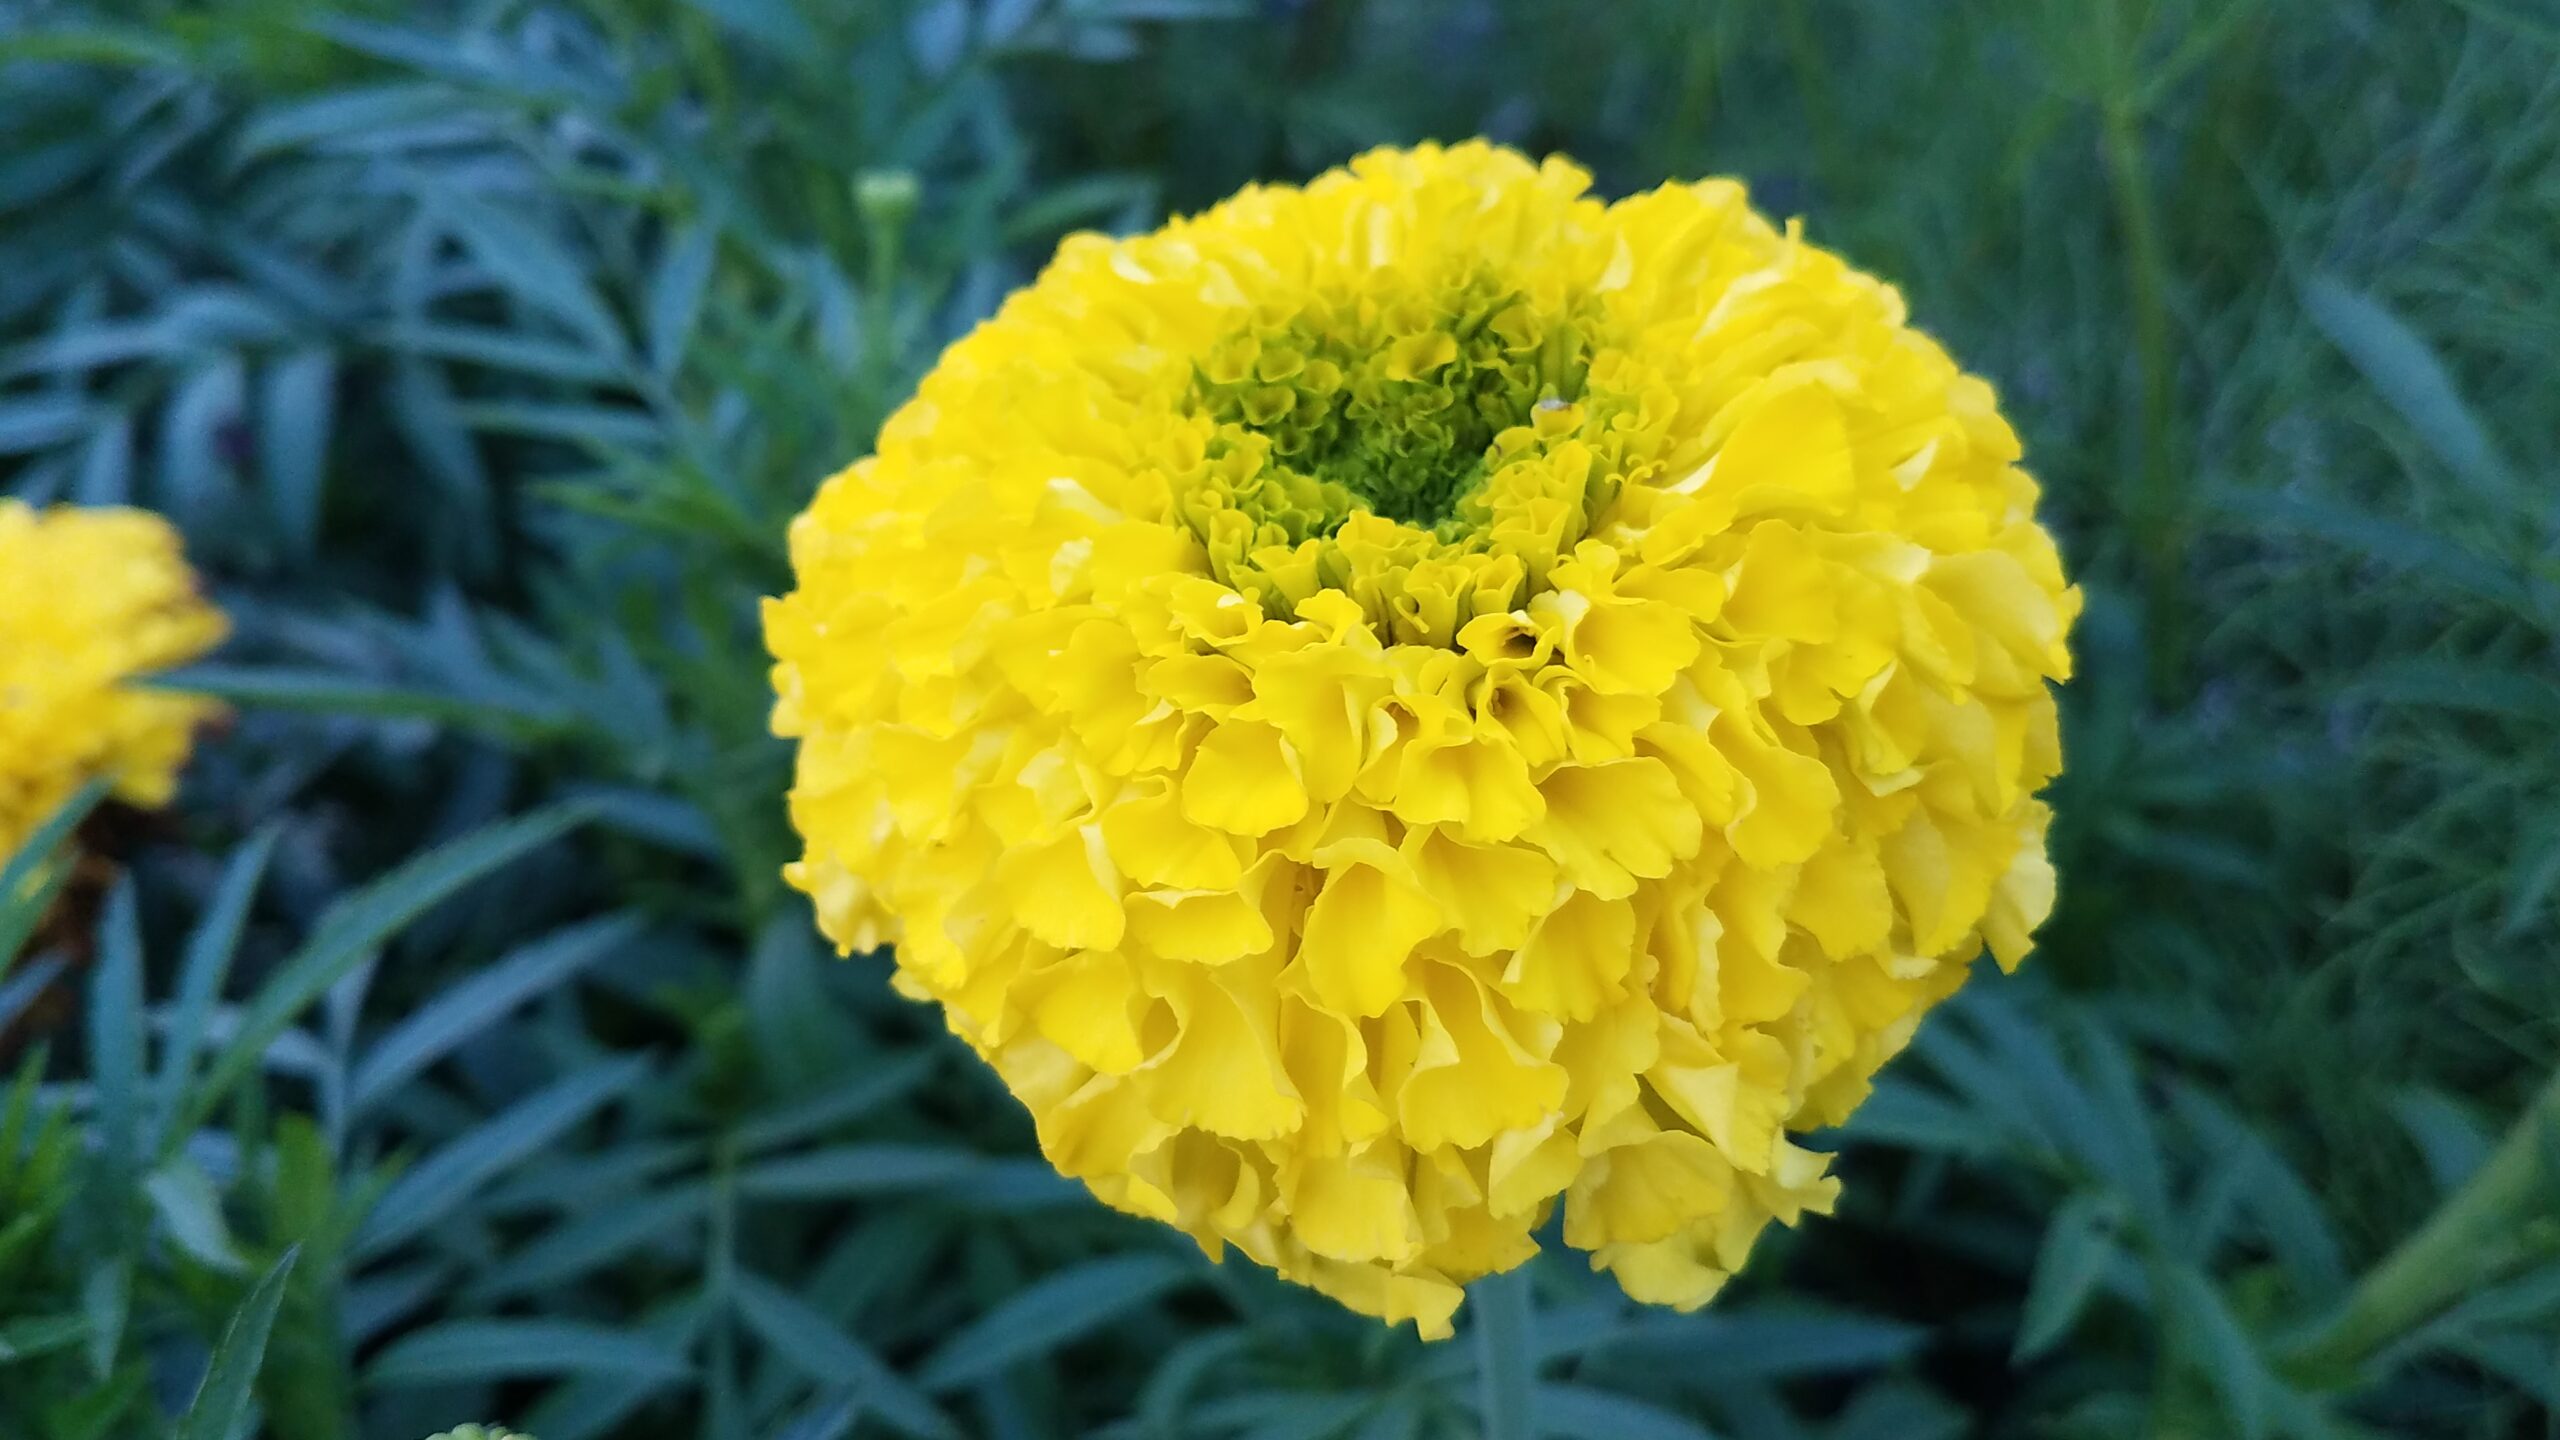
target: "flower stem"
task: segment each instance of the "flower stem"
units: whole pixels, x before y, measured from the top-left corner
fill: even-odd
[[[1509,1272],[1487,1276],[1473,1285],[1470,1300],[1478,1359],[1479,1405],[1484,1440],[1530,1440],[1537,1434],[1533,1419],[1534,1365],[1531,1342],[1532,1294],[1526,1265]]]
[[[2175,694],[2183,665],[2183,617],[2180,572],[2183,562],[2181,479],[2172,462],[2170,366],[2164,256],[2140,154],[2137,121],[2129,110],[2110,105],[2105,119],[2105,152],[2125,238],[2139,390],[2140,459],[2131,506],[2136,541],[2140,548],[2153,642],[2155,691]]]
[[[2555,1073],[2484,1164],[2415,1232],[2365,1274],[2337,1312],[2287,1356],[2287,1367],[2308,1383],[2344,1386],[2357,1382],[2360,1368],[2372,1355],[2515,1263],[2534,1243],[2528,1224],[2540,1193],[2560,1180],[2553,1172],[2560,1136],[2560,1073]]]

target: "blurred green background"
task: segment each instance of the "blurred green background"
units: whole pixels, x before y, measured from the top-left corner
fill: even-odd
[[[2033,962],[1943,1011],[1846,1136],[1841,1213],[1775,1238],[1706,1314],[1639,1311],[1565,1251],[1536,1265],[1539,1431],[1630,1440],[2560,1435],[2560,707],[2560,9],[2545,0],[640,0],[285,0],[99,4],[0,2],[0,486],[28,499],[150,505],[181,523],[239,635],[194,681],[236,702],[170,814],[88,818],[78,901],[100,914],[0,975],[0,1021],[51,975],[81,1002],[12,1032],[0,1094],[0,1436],[407,1440],[468,1418],[586,1437],[1420,1440],[1479,1432],[1471,1342],[1428,1347],[1100,1208],[1039,1164],[1025,1117],[874,961],[835,962],[779,882],[788,751],[771,738],[755,601],[786,586],[783,525],[933,360],[1074,228],[1141,229],[1256,179],[1299,178],[1373,143],[1478,134],[1583,160],[1609,195],[1715,172],[1906,291],[1917,319],[1999,387],[2089,603],[2055,800],[2063,901]],[[0,906],[0,956],[34,917]]]

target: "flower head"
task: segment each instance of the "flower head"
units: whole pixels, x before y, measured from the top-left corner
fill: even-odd
[[[120,799],[147,807],[167,802],[197,726],[217,708],[201,697],[137,688],[130,680],[196,658],[226,635],[225,617],[199,597],[175,530],[157,515],[129,509],[35,509],[19,501],[0,499],[0,857],[12,852],[37,825],[89,780],[106,776]]]
[[[932,1001],[1033,1112],[1046,1156],[1106,1201],[1246,1255],[1363,1311],[1446,1335],[1462,1282],[1525,1261],[1548,1214],[1637,1298],[1691,1308],[1716,1292],[1766,1225],[1830,1205],[1827,1159],[1794,1138],[1839,1120],[1984,945],[2013,965],[2052,897],[2038,790],[2059,768],[2052,697],[2077,607],[1990,389],[1907,324],[1897,292],[1757,216],[1732,181],[1676,185],[1604,205],[1572,165],[1472,144],[1372,153],[1301,188],[1259,187],[1145,237],[1072,237],[1040,279],[947,353],[865,459],[828,480],[790,535],[798,590],[767,608],[782,733],[801,739],[792,814],[808,850],[790,872],[842,949],[895,945],[901,989]]]

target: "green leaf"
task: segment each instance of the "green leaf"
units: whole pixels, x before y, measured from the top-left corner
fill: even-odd
[[[857,1397],[839,1397],[818,1401],[807,1407],[777,1433],[776,1440],[846,1440],[864,1413],[863,1402]]]
[[[982,1155],[955,1147],[889,1143],[831,1147],[749,1165],[738,1173],[739,1194],[759,1200],[816,1200],[937,1189],[966,1180],[985,1162]]]
[[[2065,1201],[2047,1227],[2030,1278],[2012,1358],[2017,1364],[2041,1357],[2070,1333],[2114,1256],[2114,1220],[2104,1196],[2082,1190]]]
[[[1539,1434],[1575,1440],[1604,1435],[1616,1440],[1716,1440],[1715,1433],[1677,1414],[1624,1395],[1574,1384],[1549,1383],[1536,1386],[1535,1410]]]
[[[336,400],[337,358],[328,347],[314,346],[298,349],[268,364],[258,382],[259,424],[257,454],[268,504],[290,555],[307,560],[318,552],[326,471]]]
[[[25,1009],[32,1005],[45,989],[67,969],[67,960],[59,955],[44,955],[0,978],[0,1032],[7,1031]]]
[[[576,1376],[553,1388],[523,1416],[529,1431],[550,1440],[600,1440],[622,1433],[630,1415],[677,1382],[690,1378],[690,1372],[683,1376],[642,1381],[607,1373]],[[709,1300],[697,1289],[653,1308],[641,1322],[640,1334],[662,1347],[688,1352],[701,1338]]]
[[[2450,1194],[2485,1163],[2495,1147],[2496,1137],[2469,1108],[2441,1090],[2420,1086],[2400,1092],[2390,1103],[2394,1115],[2418,1149],[2438,1192]]]
[[[569,1375],[604,1375],[623,1380],[652,1381],[680,1379],[693,1373],[689,1360],[663,1342],[626,1330],[579,1322],[548,1320],[456,1320],[416,1329],[386,1348],[367,1369],[366,1382],[373,1387],[439,1387]]]
[[[462,97],[450,86],[411,82],[352,87],[262,107],[242,126],[234,142],[242,160],[253,159],[272,153],[348,136],[361,137],[385,129],[453,116]]]
[[[1213,1330],[1179,1343],[1155,1365],[1141,1389],[1132,1418],[1139,1434],[1155,1439],[1179,1435],[1183,1420],[1212,1370],[1249,1352],[1256,1338],[1247,1328]]]
[[[2157,1267],[2165,1316],[2181,1348],[2195,1361],[2219,1398],[2240,1440],[2256,1440],[2265,1434],[2276,1399],[2276,1383],[2246,1332],[2210,1279],[2191,1264],[2168,1262]]]
[[[421,721],[475,731],[509,743],[533,743],[560,736],[574,723],[565,711],[538,709],[349,677],[331,672],[288,668],[205,665],[166,672],[151,679],[151,687],[207,695],[244,708],[274,709],[400,721]]]
[[[735,1279],[734,1298],[740,1318],[789,1363],[823,1384],[848,1386],[887,1425],[914,1440],[952,1440],[960,1434],[957,1426],[925,1395],[888,1367],[878,1354],[802,1300],[759,1276],[741,1272]]]
[[[1649,1314],[1628,1324],[1607,1348],[1611,1355],[1636,1355],[1671,1367],[1679,1383],[1692,1389],[1745,1381],[1772,1381],[1877,1368],[1892,1364],[1916,1351],[1928,1335],[1921,1327],[1868,1315],[1733,1305],[1700,1317]]]
[[[826,1089],[753,1116],[740,1126],[737,1135],[740,1151],[750,1155],[804,1141],[865,1116],[907,1095],[936,1073],[940,1057],[928,1049],[874,1068],[867,1064]]]
[[[2516,490],[2512,470],[2469,405],[2463,400],[2439,356],[2418,334],[2379,301],[2326,274],[2312,276],[2300,287],[2303,301],[2311,318],[2431,451],[2484,498],[2510,503]]]
[[[208,1018],[229,973],[251,905],[281,831],[271,824],[257,832],[233,854],[190,940],[180,970],[177,997],[164,1035],[158,1089],[158,1122],[164,1129],[155,1135],[155,1146],[167,1142],[166,1126],[173,1123],[193,1078]]]
[[[2381,516],[2338,502],[2288,494],[2233,492],[2215,497],[2217,508],[2271,530],[2315,538],[2354,552],[2391,569],[2408,571],[2504,607],[2524,610],[2531,598],[2516,570],[2463,544],[2398,518]]]
[[[28,1317],[0,1324],[0,1367],[75,1347],[87,1336],[87,1323],[78,1314]]]
[[[89,403],[78,392],[37,395],[19,399],[0,399],[0,455],[22,455],[42,451],[86,434],[90,427]]]
[[[1864,1386],[1834,1422],[1827,1440],[1959,1440],[1973,1433],[1973,1423],[1965,1411],[1916,1384],[1895,1380],[1887,1380]]]
[[[457,362],[512,374],[588,386],[611,386],[622,378],[617,368],[599,359],[593,350],[583,345],[540,338],[501,328],[409,320],[388,325],[374,335],[375,343],[387,349],[447,362]]]
[[[920,1381],[928,1391],[949,1391],[983,1380],[1084,1337],[1191,1277],[1191,1268],[1163,1255],[1131,1254],[1086,1261],[1050,1275],[1024,1289],[946,1339],[919,1367]]]
[[[93,1378],[103,1382],[110,1375],[122,1346],[132,1301],[133,1275],[131,1258],[124,1257],[93,1267],[82,1280],[80,1298],[88,1339],[86,1358]]]
[[[2560,686],[2545,678],[2503,666],[2430,656],[2417,656],[2374,663],[2357,673],[2347,687],[2348,695],[2404,707],[2449,710],[2549,725],[2560,725]]]
[[[699,1183],[634,1198],[617,1197],[591,1212],[547,1231],[492,1268],[475,1290],[479,1298],[494,1299],[537,1292],[578,1280],[678,1226],[702,1220],[709,1208],[709,1188]]]
[[[101,929],[100,953],[89,998],[90,1066],[96,1097],[95,1131],[100,1156],[119,1185],[129,1184],[139,1149],[143,1056],[143,987],[139,920],[130,877],[120,881],[110,895]]]
[[[2454,4],[2471,14],[2527,40],[2560,51],[2560,23],[2517,11],[2509,0],[2453,0]]]
[[[427,196],[427,204],[494,282],[523,302],[558,319],[607,356],[620,357],[626,345],[620,323],[587,278],[591,267],[569,254],[548,231],[504,209],[457,190],[440,189]]]
[[[244,1428],[252,1402],[254,1384],[262,1366],[268,1340],[300,1248],[289,1248],[253,1289],[231,1319],[214,1350],[204,1380],[174,1435],[174,1440],[229,1440]]]
[[[235,1032],[219,1051],[163,1143],[164,1152],[189,1135],[240,1082],[254,1072],[264,1051],[316,1000],[386,940],[440,902],[584,823],[591,815],[583,806],[568,804],[538,810],[429,851],[337,903],[308,942],[278,967],[243,1011]]]
[[[633,1057],[576,1072],[488,1121],[434,1153],[394,1183],[368,1217],[355,1245],[358,1258],[373,1257],[419,1234],[478,1198],[490,1181],[545,1150],[647,1076],[647,1061]]]
[[[626,406],[532,402],[479,402],[459,406],[455,412],[459,421],[476,430],[580,445],[596,456],[608,457],[627,450],[651,451],[662,448],[666,439],[665,428],[651,412]]]
[[[63,877],[62,868],[52,863],[66,840],[106,796],[110,783],[102,778],[85,784],[30,833],[0,868],[0,975],[5,971],[44,916]]]
[[[2517,837],[2515,857],[2508,873],[2513,877],[2508,904],[2500,932],[2502,939],[2521,940],[2543,910],[2546,902],[2560,891],[2560,815],[2547,815],[2540,824],[2525,826]]]
[[[594,920],[560,930],[516,950],[424,1004],[377,1040],[357,1063],[350,1085],[349,1106],[360,1113],[519,1007],[565,983],[597,961],[634,943],[644,926],[637,916],[621,915]]]
[[[469,430],[462,421],[451,386],[437,366],[413,358],[396,363],[389,393],[391,417],[419,464],[446,492],[447,503],[460,507],[465,515],[479,521],[486,515],[491,487],[488,471]]]
[[[675,374],[695,327],[717,255],[717,233],[709,224],[698,222],[684,230],[662,258],[649,288],[647,321],[649,356],[652,369],[663,381]]]
[[[235,1240],[222,1210],[222,1200],[207,1177],[194,1165],[182,1159],[155,1170],[144,1182],[143,1190],[170,1239],[185,1253],[212,1269],[226,1273],[246,1273],[252,1265]]]

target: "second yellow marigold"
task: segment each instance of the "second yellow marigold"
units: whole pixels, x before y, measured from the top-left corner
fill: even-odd
[[[1302,188],[1260,188],[1145,237],[1069,239],[1040,280],[946,354],[867,459],[829,480],[790,535],[798,590],[768,607],[782,733],[801,739],[792,813],[808,852],[789,872],[845,950],[895,944],[902,990],[933,1001],[1033,1112],[1047,1157],[1112,1205],[1173,1224],[1371,1313],[1445,1336],[1464,1281],[1522,1263],[1559,1200],[1565,1235],[1639,1299],[1691,1308],[1717,1291],[1766,1225],[1830,1205],[1827,1159],[1790,1138],[1841,1120],[1984,945],[2014,965],[2052,899],[2038,790],[2059,768],[2052,697],[2077,607],[1991,391],[1908,325],[1897,293],[1755,214],[1734,182],[1685,183],[1604,205],[1575,167],[1478,144],[1373,153]]]
[[[168,801],[196,728],[219,707],[200,697],[136,688],[131,680],[194,659],[220,642],[228,630],[222,614],[200,598],[175,530],[157,515],[131,509],[35,509],[18,500],[0,499],[0,859],[12,853],[40,823],[91,779],[109,778],[118,799],[148,808]]]

